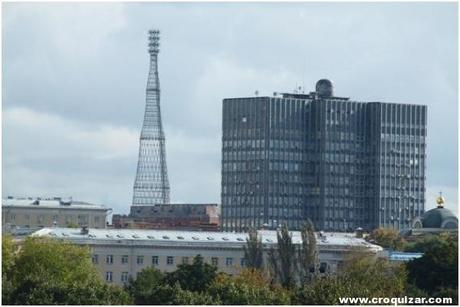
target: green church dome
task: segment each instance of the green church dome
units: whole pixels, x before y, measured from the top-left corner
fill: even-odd
[[[449,210],[443,207],[439,207],[430,210],[423,214],[421,218],[421,222],[424,228],[446,228],[453,229],[458,228],[458,218]]]

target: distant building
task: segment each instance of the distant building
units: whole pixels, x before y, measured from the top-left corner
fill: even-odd
[[[308,94],[275,94],[271,97],[228,98],[223,100],[222,166],[221,212],[223,229],[229,231],[244,231],[250,227],[260,228],[265,225],[272,229],[286,223],[290,229],[299,229],[307,218],[311,219],[317,229],[328,231],[349,231],[361,227],[367,231],[380,227],[399,229],[410,228],[412,219],[424,213],[425,189],[427,107],[423,105],[352,101],[348,98],[334,96],[332,82],[323,78],[316,85],[316,91]]]
[[[388,260],[394,262],[406,262],[411,261],[415,259],[421,258],[423,255],[423,253],[411,252],[404,252],[392,251],[388,251]]]
[[[31,229],[31,230],[44,227],[65,227],[74,225],[76,227],[85,225],[92,228],[105,228],[107,217],[111,209],[102,205],[98,205],[70,199],[66,200],[59,197],[51,198],[19,198],[9,197],[2,200],[2,222],[3,230],[7,232],[22,232]]]
[[[406,237],[413,237],[422,236],[428,234],[436,234],[446,232],[457,234],[458,232],[458,220],[457,216],[448,209],[444,207],[445,198],[440,195],[436,200],[437,204],[437,208],[430,209],[422,215],[413,219],[412,224],[412,228],[404,231],[401,233]]]
[[[45,228],[34,233],[33,236],[47,237],[67,240],[74,243],[91,247],[92,260],[102,277],[108,282],[123,284],[131,277],[135,279],[138,273],[145,268],[153,266],[162,271],[170,272],[176,269],[178,264],[187,263],[192,263],[194,257],[199,254],[203,257],[205,262],[216,266],[218,271],[236,275],[245,265],[245,261],[243,248],[246,244],[247,233],[188,231],[114,229],[87,229]],[[327,274],[335,272],[337,267],[341,265],[347,254],[352,251],[356,252],[360,250],[380,256],[383,248],[369,243],[353,234],[345,233],[317,233],[317,246],[319,253],[319,273]],[[264,257],[267,258],[267,252],[271,247],[276,248],[277,237],[275,231],[258,231],[264,245]],[[301,245],[301,236],[299,232],[292,232],[292,239],[295,245]],[[269,263],[266,258],[265,264]]]
[[[123,215],[113,215],[112,222],[114,228],[170,229],[193,230],[201,230],[218,231],[220,227],[220,223],[217,204],[158,204],[150,206],[131,206],[131,210],[129,216]]]

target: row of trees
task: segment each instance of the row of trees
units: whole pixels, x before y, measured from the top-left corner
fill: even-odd
[[[457,242],[447,235],[418,244],[426,250],[424,256],[407,264],[394,264],[385,259],[374,257],[362,252],[351,253],[337,274],[319,274],[316,244],[313,226],[308,222],[303,229],[301,246],[294,245],[288,229],[284,227],[278,233],[278,248],[270,250],[266,259],[262,253],[263,245],[256,231],[251,231],[244,251],[248,267],[236,276],[218,273],[216,267],[204,262],[201,256],[195,257],[192,264],[180,264],[175,272],[165,273],[151,267],[142,270],[135,280],[131,279],[124,288],[104,283],[91,263],[89,249],[65,242],[41,238],[27,238],[18,250],[11,238],[4,237],[2,241],[2,304],[103,304],[151,304],[209,305],[213,304],[236,305],[338,304],[341,297],[400,297],[405,295],[415,297],[453,297],[456,304],[458,287]]]

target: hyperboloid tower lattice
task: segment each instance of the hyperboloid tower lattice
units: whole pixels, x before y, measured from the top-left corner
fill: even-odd
[[[150,66],[146,91],[146,106],[144,119],[141,133],[137,171],[134,187],[133,202],[133,206],[139,206],[169,203],[169,195],[170,191],[167,172],[165,148],[165,138],[162,126],[160,107],[160,87],[158,73],[159,34],[159,30],[149,30],[149,42]]]

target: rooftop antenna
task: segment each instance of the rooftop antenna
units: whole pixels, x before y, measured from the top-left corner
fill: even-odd
[[[306,63],[306,57],[304,56],[302,76],[302,86],[305,90],[305,79]],[[305,91],[301,92],[304,93],[304,92]]]

